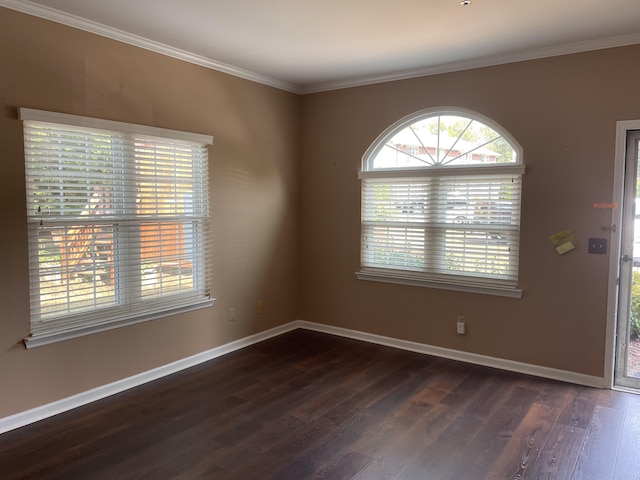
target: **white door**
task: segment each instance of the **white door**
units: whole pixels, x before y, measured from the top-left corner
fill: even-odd
[[[629,388],[640,389],[640,205],[639,170],[640,138],[640,130],[628,130],[626,138],[624,180],[624,189],[622,211],[622,224],[619,275],[619,283],[618,310],[616,336],[616,352],[614,382],[616,386]]]

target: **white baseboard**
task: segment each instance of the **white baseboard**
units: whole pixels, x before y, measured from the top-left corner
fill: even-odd
[[[0,434],[53,416],[107,397],[169,375],[229,353],[295,329],[300,327],[292,322],[203,352],[139,374],[74,395],[66,398],[0,419]]]
[[[605,388],[604,378],[568,371],[508,360],[455,350],[404,340],[338,327],[303,321],[293,322],[297,327],[340,336],[415,352],[504,370],[586,386],[598,388]]]
[[[0,419],[0,434],[4,433],[110,396],[216,358],[254,344],[299,328],[325,333],[434,356],[526,374],[592,387],[603,388],[604,378],[582,374],[459,351],[332,326],[298,320],[206,351],[145,372],[62,399],[57,401]]]

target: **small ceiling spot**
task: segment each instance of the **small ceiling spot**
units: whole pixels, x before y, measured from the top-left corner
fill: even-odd
[[[471,0],[464,0],[460,2],[460,5],[465,6],[467,6],[471,4],[472,3]]]

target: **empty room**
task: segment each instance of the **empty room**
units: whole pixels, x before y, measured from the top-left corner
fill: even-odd
[[[2,165],[0,180],[0,478],[5,479],[534,479],[640,480],[640,173],[640,10],[636,0],[611,0],[607,2],[474,0],[307,2],[63,0],[0,0],[0,142]]]

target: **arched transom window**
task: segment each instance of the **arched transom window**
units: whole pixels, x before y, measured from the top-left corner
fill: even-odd
[[[491,120],[476,113],[460,109],[431,109],[422,111],[400,120],[382,133],[364,155],[362,169],[359,176],[362,181],[361,268],[358,278],[519,297],[518,276],[521,187],[521,177],[524,172],[521,147],[505,130]]]

